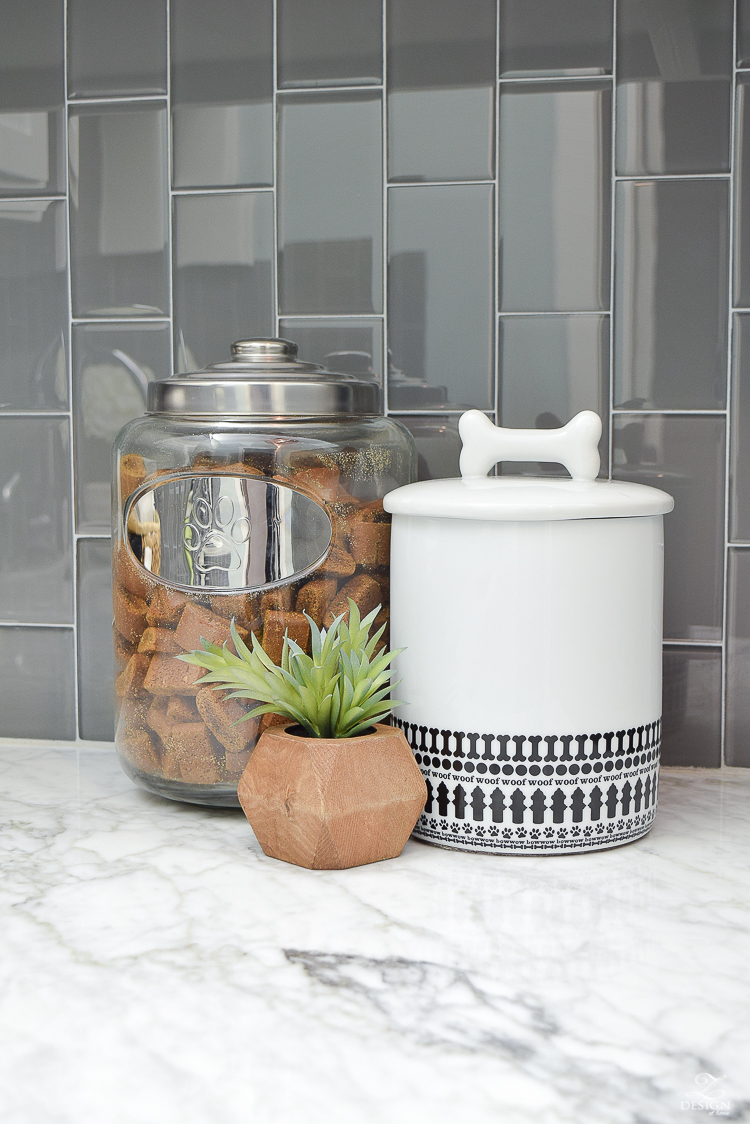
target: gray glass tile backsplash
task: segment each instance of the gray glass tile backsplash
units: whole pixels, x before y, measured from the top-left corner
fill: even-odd
[[[722,760],[750,767],[750,550],[750,389],[750,108],[750,0],[699,3],[584,0],[219,0],[5,0],[0,41],[0,679],[0,736],[109,740],[112,734],[109,617],[109,449],[116,429],[142,410],[147,381],[221,358],[236,337],[281,333],[297,342],[305,357],[380,383],[385,409],[414,432],[422,477],[458,473],[460,410],[474,406],[510,427],[549,427],[588,407],[603,416],[602,474],[656,484],[675,494],[676,509],[666,520],[664,751],[667,762],[717,767]],[[515,471],[556,473],[555,465],[511,465]]]

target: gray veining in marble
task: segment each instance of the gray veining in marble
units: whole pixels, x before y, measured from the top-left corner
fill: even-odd
[[[657,1124],[703,1118],[713,1102],[733,1120],[750,1120],[748,933],[750,922],[747,814],[750,772],[665,770],[655,828],[637,844],[598,854],[526,858],[460,854],[409,842],[401,859],[349,871],[311,872],[266,859],[240,812],[168,804],[133,788],[109,752],[8,746],[0,746],[2,825],[0,853],[0,1118],[4,1124],[400,1124],[415,1120],[452,1124]]]

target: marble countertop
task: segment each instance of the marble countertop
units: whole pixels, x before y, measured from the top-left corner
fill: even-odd
[[[415,1119],[433,1124],[657,1124],[703,1118],[713,1110],[733,1120],[750,1120],[750,831],[750,771],[663,770],[658,814],[651,834],[631,845],[598,854],[510,857],[454,853],[410,841],[400,859],[348,871],[311,872],[265,858],[241,812],[169,804],[134,788],[108,750],[0,746],[2,781],[2,879],[0,883],[0,1118],[4,1124],[402,1124]]]

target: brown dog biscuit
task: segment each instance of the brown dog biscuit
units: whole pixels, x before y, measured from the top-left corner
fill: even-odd
[[[291,611],[293,604],[292,590],[290,586],[286,585],[266,591],[261,598],[261,614],[264,618],[268,610]]]
[[[175,638],[173,630],[149,626],[144,631],[137,649],[139,653],[148,652],[179,653],[181,649]]]
[[[389,564],[390,558],[390,547],[391,527],[389,523],[361,522],[352,523],[349,529],[349,545],[352,556],[357,564],[363,566],[385,566]]]
[[[173,624],[178,620],[189,599],[185,594],[163,585],[157,585],[150,599],[146,616],[147,624],[154,626]]]
[[[120,491],[120,498],[122,502],[138,487],[145,481],[147,473],[143,456],[136,454],[125,454],[120,460],[119,469]]]
[[[189,696],[174,695],[168,699],[166,714],[171,723],[175,723],[194,722],[199,720],[199,715],[193,698]]]
[[[358,574],[346,583],[339,591],[336,597],[329,606],[324,619],[324,623],[328,628],[336,617],[343,614],[344,619],[348,621],[349,613],[348,599],[351,598],[357,605],[363,618],[382,601],[382,591],[380,585],[373,579],[366,574]]]
[[[230,622],[225,618],[217,615],[201,605],[188,603],[183,610],[177,627],[174,634],[176,642],[186,651],[201,650],[201,639],[220,646],[230,639]],[[238,632],[243,640],[248,640],[248,634],[245,629],[238,627]]]
[[[320,629],[326,610],[330,602],[336,593],[337,583],[334,578],[319,578],[309,582],[298,591],[296,602],[296,613],[307,613]]]
[[[352,556],[346,551],[335,546],[331,548],[320,569],[325,573],[325,577],[330,577],[338,579],[351,577],[355,572],[356,568],[356,564]]]
[[[144,682],[145,689],[157,696],[166,696],[176,694],[195,695],[200,688],[199,681],[206,672],[204,668],[188,664],[171,655],[156,653],[152,658]]]
[[[115,694],[121,697],[136,698],[145,697],[144,682],[149,669],[151,658],[149,654],[134,653],[130,658],[125,668],[117,677],[115,683]]]
[[[136,768],[146,773],[157,774],[161,772],[161,764],[159,755],[152,739],[146,730],[141,729],[130,732],[126,737],[118,738],[118,744],[121,751],[130,763]]]
[[[258,727],[258,719],[250,719],[235,725],[247,712],[247,707],[242,705],[239,700],[228,698],[224,692],[214,690],[209,686],[198,692],[195,700],[200,716],[209,730],[228,752],[235,754],[243,753],[254,742]]]
[[[280,664],[283,648],[283,641],[285,633],[301,647],[306,650],[309,644],[310,636],[310,628],[309,623],[301,613],[270,610],[264,615],[263,646],[264,650],[276,664]]]
[[[143,599],[116,585],[113,592],[114,625],[116,629],[125,640],[134,646],[138,644],[146,622],[147,604]]]
[[[223,755],[218,753],[206,727],[202,722],[174,724],[168,736],[165,746],[163,761],[165,773],[170,776],[177,776],[186,783],[209,785],[218,783],[222,779],[223,767]]]
[[[125,588],[128,592],[147,600],[148,600],[154,589],[154,583],[149,574],[136,560],[128,545],[120,541],[113,553],[113,574],[114,582]]]

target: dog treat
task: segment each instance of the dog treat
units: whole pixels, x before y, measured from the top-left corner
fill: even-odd
[[[349,614],[348,598],[352,599],[358,606],[361,616],[365,616],[381,602],[382,596],[381,588],[377,582],[366,574],[357,574],[340,589],[336,597],[329,606],[325,615],[324,623],[328,628],[337,616],[343,614],[347,622]]]
[[[171,723],[182,722],[193,722],[199,720],[199,715],[193,698],[188,696],[175,695],[168,698],[166,714]]]
[[[151,659],[150,655],[134,653],[130,658],[124,670],[117,676],[115,684],[115,692],[119,697],[139,698],[145,696],[144,681],[149,669]]]
[[[202,722],[174,724],[166,740],[163,761],[165,774],[171,776],[177,775],[186,783],[209,785],[218,783],[222,778],[223,764],[206,727]]]
[[[195,695],[200,688],[199,680],[206,673],[204,669],[184,662],[170,655],[157,653],[152,657],[144,682],[145,689],[155,696],[166,696],[174,694]]]
[[[147,624],[154,626],[172,624],[176,623],[185,607],[189,602],[189,597],[180,591],[171,589],[163,585],[157,585],[150,599],[146,616]]]
[[[159,755],[152,740],[147,731],[141,728],[124,733],[118,733],[118,738],[124,754],[133,766],[146,773],[155,774],[161,772],[161,765]]]
[[[390,539],[391,527],[387,523],[363,522],[358,521],[351,524],[349,531],[349,542],[351,554],[357,564],[365,566],[383,566],[388,565],[390,558]]]
[[[292,591],[289,585],[281,587],[275,588],[264,593],[261,598],[261,613],[264,618],[268,610],[290,611],[293,603],[292,598]]]
[[[346,551],[333,546],[324,560],[321,568],[324,569],[327,577],[332,577],[337,579],[349,577],[355,573],[356,567],[356,563],[350,554]]]
[[[204,639],[211,643],[221,646],[230,639],[230,625],[227,619],[219,616],[202,606],[188,603],[183,610],[174,635],[176,642],[186,651],[200,650],[202,646],[200,641]],[[248,640],[248,632],[239,626],[237,630],[243,640]]]
[[[182,650],[176,640],[174,631],[167,629],[150,626],[144,630],[137,649],[139,653],[148,652],[178,653]]]
[[[120,670],[124,669],[128,661],[135,651],[135,647],[115,630],[113,629],[114,644],[116,664]]]
[[[168,706],[168,701],[166,697],[154,697],[144,719],[146,723],[158,736],[165,743],[175,722],[170,720],[167,712]]]
[[[145,599],[149,598],[154,589],[154,585],[147,572],[135,559],[130,550],[122,541],[118,546],[113,558],[113,573],[115,582],[125,588],[128,592]]]
[[[310,625],[302,613],[270,610],[264,615],[263,642],[263,649],[275,663],[280,664],[283,647],[283,640],[285,633],[305,650],[309,646],[310,634]]]
[[[229,750],[225,750],[225,780],[232,782],[238,782],[242,775],[253,750],[249,748],[239,753],[234,753]]]
[[[296,602],[296,613],[307,613],[314,621],[316,625],[321,628],[326,609],[336,592],[337,586],[336,580],[332,578],[321,578],[309,582],[298,591]]]
[[[199,691],[195,699],[198,711],[207,728],[229,753],[242,754],[254,741],[257,733],[258,719],[251,719],[234,726],[251,708],[244,706],[237,700],[226,697],[227,692],[215,691],[209,686]]]
[[[253,631],[261,627],[261,598],[257,595],[239,593],[237,594],[226,594],[212,595],[210,599],[211,610],[216,614],[226,619],[234,618],[237,626]]]
[[[123,501],[138,487],[145,481],[147,474],[144,459],[140,454],[125,454],[120,461],[120,482],[121,500]]]
[[[295,471],[289,480],[297,486],[307,490],[315,496],[323,499],[332,501],[337,498],[339,491],[339,481],[340,473],[338,467],[318,466],[303,467]]]
[[[282,725],[288,723],[289,719],[281,715],[273,713],[267,713],[260,718],[260,729],[264,730],[271,726],[278,725]]]
[[[137,646],[145,624],[147,605],[143,599],[116,585],[114,591],[114,621],[115,627],[122,637],[132,645]]]

